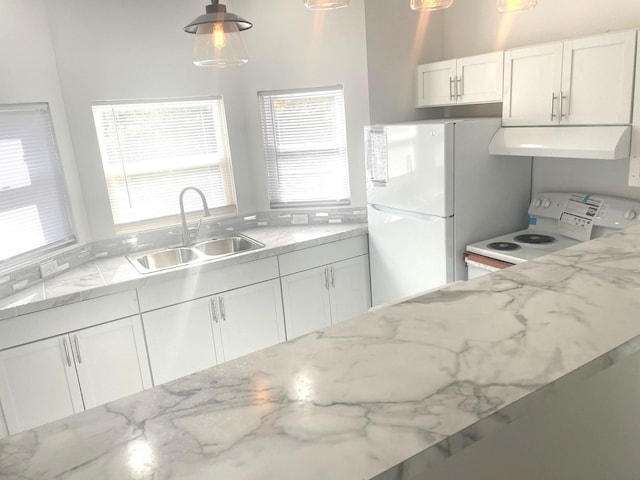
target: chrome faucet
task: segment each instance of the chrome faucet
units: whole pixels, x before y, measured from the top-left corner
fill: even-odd
[[[203,207],[203,216],[211,216],[206,199],[202,191],[195,187],[185,187],[181,192],[179,196],[179,203],[180,207],[181,217],[183,232],[183,245],[187,246],[191,244],[191,240],[189,231],[187,225],[183,199],[184,195],[187,190],[193,190],[198,193],[202,201]]]

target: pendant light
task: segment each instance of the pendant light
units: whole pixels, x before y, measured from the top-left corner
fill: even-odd
[[[248,58],[239,32],[252,27],[252,23],[232,13],[227,13],[225,5],[219,4],[219,0],[211,0],[211,5],[206,5],[206,14],[199,16],[184,28],[185,32],[195,34],[196,36],[194,48],[194,63],[198,66],[215,66],[222,67],[234,65],[241,65],[247,62]]]
[[[344,7],[349,6],[350,0],[304,0],[304,4],[308,9],[313,10],[324,10],[335,9]]]
[[[497,0],[496,5],[497,10],[501,13],[508,13],[531,9],[537,5],[537,0]]]
[[[426,10],[431,11],[443,9],[448,8],[453,4],[453,0],[411,0],[410,7],[414,10]]]

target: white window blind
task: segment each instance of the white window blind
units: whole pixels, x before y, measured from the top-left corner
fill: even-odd
[[[0,268],[26,257],[39,254],[75,241],[74,229],[68,204],[65,183],[49,110],[47,103],[22,105],[0,106],[0,163],[1,167],[0,186]]]
[[[350,203],[344,100],[342,86],[309,90],[258,92],[268,179],[268,190],[271,207],[313,206],[328,205],[345,205]]]
[[[182,189],[188,186],[196,187],[203,191],[213,215],[221,216],[236,213],[236,204],[226,123],[222,97],[200,100],[185,100],[104,104],[93,104],[93,112],[116,232],[120,232],[176,223],[179,221],[179,195]],[[198,194],[184,196],[185,211],[202,211],[202,205]]]

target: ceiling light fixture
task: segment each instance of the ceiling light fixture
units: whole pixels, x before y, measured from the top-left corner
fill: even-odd
[[[519,11],[528,10],[534,8],[537,4],[537,0],[497,0],[496,5],[497,10],[501,13],[510,13]]]
[[[225,5],[219,4],[219,0],[211,0],[211,5],[206,5],[206,14],[199,16],[184,28],[185,32],[196,34],[194,49],[194,63],[198,66],[214,66],[223,67],[233,65],[241,65],[247,62],[248,58],[239,32],[252,27],[252,23],[232,13],[227,13]]]
[[[335,9],[345,7],[349,5],[350,0],[304,0],[304,4],[308,9],[313,10],[324,10]]]
[[[443,9],[448,8],[453,4],[453,0],[411,0],[411,9],[416,10],[426,10],[431,11]]]

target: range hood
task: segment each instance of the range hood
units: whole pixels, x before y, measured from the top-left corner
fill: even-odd
[[[503,127],[498,130],[492,139],[489,146],[489,153],[499,155],[510,155],[534,157],[550,157],[615,160],[630,158],[631,126],[550,126],[548,127]]]

